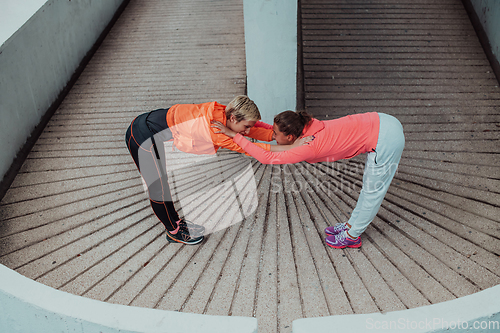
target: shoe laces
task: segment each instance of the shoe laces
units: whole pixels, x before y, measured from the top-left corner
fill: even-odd
[[[335,237],[335,241],[338,243],[340,243],[345,242],[346,238],[346,232],[344,231],[334,236]]]
[[[204,228],[191,222],[190,222],[183,219],[179,222],[180,229],[189,234],[191,238],[195,238],[199,237],[203,235]]]
[[[336,225],[335,224],[334,229],[336,231],[343,231],[347,228],[346,227],[345,223],[340,223]]]

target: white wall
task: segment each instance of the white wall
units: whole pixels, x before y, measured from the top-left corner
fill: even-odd
[[[247,95],[258,105],[263,121],[272,124],[275,115],[286,110],[295,110],[296,106],[297,45],[297,0],[244,0],[245,46],[246,50],[247,86]]]
[[[0,180],[5,175],[18,152],[48,109],[66,85],[80,63],[111,19],[123,0],[94,1],[90,0],[50,0],[46,1],[34,0],[12,1],[1,0],[1,25],[2,35],[0,51],[0,142],[2,142],[2,151],[0,155]]]

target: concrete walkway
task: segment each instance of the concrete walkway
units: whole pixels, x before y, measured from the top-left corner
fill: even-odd
[[[177,103],[216,101],[225,104],[246,90],[242,0],[186,1],[132,0],[40,137],[0,206],[0,263],[36,281],[73,294],[113,303],[202,314],[257,317],[260,332],[291,332],[294,319],[353,313],[357,314],[401,310],[452,300],[500,284],[500,162],[498,156],[500,120],[500,90],[460,0],[432,0],[314,1],[301,0],[306,110],[322,120],[357,112],[378,111],[396,115],[404,125],[407,143],[399,171],[377,217],[362,237],[364,245],[359,249],[334,250],[325,246],[323,228],[348,218],[360,190],[363,158],[332,163],[265,166],[248,157],[225,151],[208,160],[181,157],[183,167],[172,169],[172,186],[179,211],[193,219],[210,215],[214,225],[232,225],[212,234],[200,246],[183,246],[166,242],[163,227],[152,214],[137,171],[125,147],[124,133],[132,118],[143,112]],[[219,202],[216,194],[224,192],[226,196]]]

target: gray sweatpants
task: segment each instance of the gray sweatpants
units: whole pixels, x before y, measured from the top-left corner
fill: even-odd
[[[368,152],[364,171],[362,188],[355,208],[348,222],[352,226],[348,233],[353,237],[359,237],[373,220],[377,213],[388,189],[395,174],[398,166],[405,143],[402,125],[395,117],[385,114],[379,112],[380,128],[378,140],[375,152]]]

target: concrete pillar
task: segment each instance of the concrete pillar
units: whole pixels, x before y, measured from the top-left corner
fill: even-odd
[[[263,121],[272,124],[275,115],[285,110],[295,110],[296,104],[297,46],[297,0],[244,0],[244,10],[247,78],[248,96],[258,105]]]

